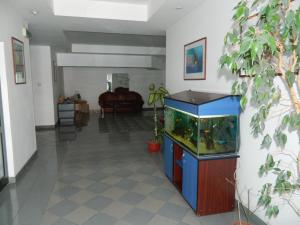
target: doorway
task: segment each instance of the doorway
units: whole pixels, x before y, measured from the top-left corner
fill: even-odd
[[[129,89],[129,74],[125,73],[109,73],[111,74],[107,74],[107,91],[113,92],[116,88],[121,87],[128,89]]]

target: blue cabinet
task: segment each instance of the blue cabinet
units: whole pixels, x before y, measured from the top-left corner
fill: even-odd
[[[231,211],[234,209],[235,195],[235,185],[229,184],[225,179],[234,180],[236,165],[237,152],[239,147],[239,115],[241,110],[239,103],[241,96],[235,95],[226,95],[214,93],[196,92],[189,90],[165,97],[164,124],[165,131],[164,144],[164,151],[165,171],[166,175],[182,195],[194,211],[200,216]]]
[[[172,181],[173,181],[173,141],[169,138],[166,136],[164,136],[164,164],[165,172],[168,178]]]
[[[197,192],[198,194],[197,187],[198,183],[197,179],[198,175],[198,160],[189,153],[188,152],[184,150],[183,152],[182,163],[183,168],[182,181],[182,194],[185,199],[195,211],[197,208]]]

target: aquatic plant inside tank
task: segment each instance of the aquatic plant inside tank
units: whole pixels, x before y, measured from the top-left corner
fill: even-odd
[[[200,118],[199,135],[200,133],[199,142],[199,147],[198,145],[199,154],[203,154],[233,152],[237,151],[238,147],[238,116],[218,116],[220,117]]]
[[[167,107],[165,109],[165,131],[171,136],[179,142],[183,144],[189,148],[191,150],[196,153],[197,153],[198,131],[198,120],[197,118],[177,110]]]
[[[236,152],[238,148],[238,117],[229,115],[219,116],[204,117],[198,116],[171,108],[166,106],[165,111],[165,132],[179,142],[198,155],[203,154],[211,154],[231,152]]]

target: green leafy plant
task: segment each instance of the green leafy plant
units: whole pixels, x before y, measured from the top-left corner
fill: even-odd
[[[163,87],[156,88],[154,84],[150,84],[149,89],[148,105],[153,106],[154,116],[154,141],[159,142],[162,132],[161,133],[162,129],[158,125],[157,103],[160,102],[163,107],[164,103],[164,97],[168,95],[168,91]]]
[[[253,105],[256,110],[250,121],[250,126],[254,137],[262,136],[261,148],[269,151],[265,163],[259,168],[259,176],[266,176],[271,173],[276,175],[273,183],[265,183],[259,193],[258,205],[264,207],[267,217],[277,216],[279,212],[279,207],[273,200],[275,196],[284,199],[300,216],[300,210],[293,201],[293,194],[300,189],[300,148],[298,140],[293,145],[298,149],[295,155],[287,151],[288,133],[296,131],[300,137],[300,24],[300,7],[292,0],[241,0],[234,9],[233,24],[232,31],[226,34],[224,54],[220,60],[221,67],[227,69],[235,75],[244,75],[232,85],[232,93],[242,95],[240,104],[243,110],[249,104]],[[294,171],[285,168],[282,162],[275,155],[273,149],[275,145],[280,149],[279,153],[292,159]],[[266,131],[265,124],[267,120],[278,116],[280,122],[274,131]]]

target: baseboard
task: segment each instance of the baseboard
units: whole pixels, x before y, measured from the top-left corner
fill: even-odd
[[[16,183],[18,179],[20,179],[30,168],[37,157],[38,153],[37,149],[32,156],[30,158],[25,164],[15,177],[9,177],[8,179],[9,183]]]
[[[0,191],[9,183],[9,179],[7,178],[4,178],[0,179]]]
[[[9,183],[12,184],[16,183],[16,177],[9,177],[8,180]]]
[[[41,126],[37,126],[35,127],[36,131],[51,130],[56,129],[54,128],[58,125],[56,123],[55,125],[51,125]]]

